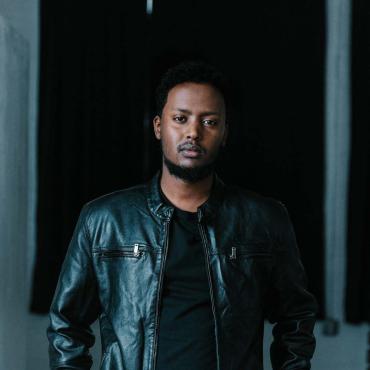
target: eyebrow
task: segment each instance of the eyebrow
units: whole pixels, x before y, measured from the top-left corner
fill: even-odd
[[[216,111],[207,111],[200,114],[203,116],[208,115],[220,115],[220,112]],[[190,114],[191,114],[191,111],[190,111],[186,109],[179,108],[175,108],[174,111],[179,111],[183,113]]]

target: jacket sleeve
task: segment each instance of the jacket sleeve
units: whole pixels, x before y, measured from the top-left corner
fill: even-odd
[[[318,308],[317,300],[307,289],[307,277],[301,261],[299,250],[297,246],[295,234],[288,212],[283,204],[279,201],[279,219],[276,224],[276,241],[275,258],[268,297],[268,319],[271,324],[275,324],[272,331],[273,339],[270,349],[271,362],[273,370],[302,370],[311,368],[310,360],[315,350],[316,342],[313,332]]]
[[[49,342],[49,357],[50,369],[58,369],[65,368],[82,370],[91,368],[92,358],[88,349],[94,345],[95,337],[90,326],[98,317],[100,308],[97,291],[97,286],[91,259],[91,252],[87,226],[87,206],[85,205],[81,211],[64,260],[57,285],[51,305],[49,315],[50,323],[47,329],[47,335]]]

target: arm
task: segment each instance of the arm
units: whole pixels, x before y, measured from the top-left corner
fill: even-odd
[[[280,208],[279,222],[277,222],[275,260],[271,278],[270,290],[268,296],[268,319],[271,324],[276,323],[273,328],[273,341],[270,348],[271,363],[274,370],[305,370],[311,368],[310,360],[315,349],[316,341],[313,332],[318,306],[316,299],[307,289],[307,278],[300,257],[292,224],[285,206],[279,202]]]
[[[99,314],[99,304],[96,281],[91,261],[90,242],[86,223],[87,214],[86,205],[82,209],[65,257],[61,270],[58,282],[49,313],[50,323],[47,329],[47,335],[49,342],[49,351],[50,369],[59,369],[64,368],[80,370],[91,369],[92,360],[89,349],[95,343],[95,338],[90,326],[95,321]]]

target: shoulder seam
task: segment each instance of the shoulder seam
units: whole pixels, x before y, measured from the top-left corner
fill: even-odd
[[[90,214],[88,211],[88,206],[86,203],[83,207],[86,213],[86,216],[82,218],[83,227],[83,231],[86,239],[87,239],[89,246],[89,251],[88,255],[90,259],[91,257],[91,255],[92,241],[89,229],[88,221],[89,221]]]

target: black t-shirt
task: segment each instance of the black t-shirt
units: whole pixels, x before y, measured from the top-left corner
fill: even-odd
[[[204,247],[201,239],[196,212],[187,212],[176,207],[171,223],[168,248],[163,285],[158,341],[157,370],[209,370],[216,369],[216,350],[214,326],[214,320],[211,306],[209,285],[205,263]],[[161,191],[164,202],[171,203]]]

